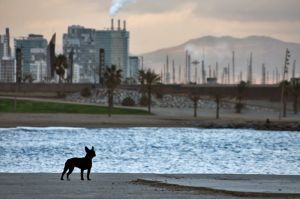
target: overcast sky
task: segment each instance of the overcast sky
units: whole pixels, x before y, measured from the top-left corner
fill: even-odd
[[[271,36],[282,40],[300,43],[300,0],[186,0],[130,0],[134,3],[125,6],[114,18],[126,19],[130,33],[130,52],[135,54],[152,51],[161,48],[174,46],[182,43],[190,39],[208,35],[220,36],[227,35],[238,37],[243,37],[251,35],[262,35]],[[42,34],[49,40],[51,36],[55,31],[58,35],[58,51],[61,51],[62,33],[66,32],[69,25],[75,24],[98,29],[102,29],[110,26],[110,20],[109,11],[111,4],[111,0],[0,0],[0,30],[3,35],[5,27],[10,27],[12,37],[24,36],[30,33]]]

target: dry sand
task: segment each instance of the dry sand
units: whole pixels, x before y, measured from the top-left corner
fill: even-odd
[[[261,193],[258,195],[252,195],[246,192],[242,196],[233,192],[224,192],[221,190],[217,190],[201,187],[189,187],[155,183],[149,184],[141,182],[141,179],[158,178],[167,178],[180,179],[184,178],[187,180],[195,178],[201,179],[208,182],[211,180],[219,180],[227,182],[232,182],[238,180],[257,182],[258,185],[262,180],[266,180],[281,187],[283,182],[289,182],[291,185],[295,180],[298,184],[294,188],[299,190],[299,176],[275,176],[271,177],[265,176],[240,175],[236,176],[224,175],[168,175],[142,174],[91,174],[92,181],[81,181],[78,174],[71,174],[71,181],[60,181],[60,174],[6,174],[2,173],[0,176],[0,198],[5,199],[12,198],[17,199],[42,198],[46,199],[69,198],[87,198],[91,199],[108,198],[114,198],[118,199],[123,198],[162,198],[166,199],[170,198],[182,198],[191,199],[195,198],[208,199],[223,199],[252,198],[300,198],[299,194],[291,194],[279,195],[267,193]],[[267,184],[262,184],[259,186],[264,186]]]

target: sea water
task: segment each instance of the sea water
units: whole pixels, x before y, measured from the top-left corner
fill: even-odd
[[[84,146],[94,147],[97,155],[93,160],[92,172],[117,173],[194,173],[262,174],[277,174],[300,175],[300,132],[285,132],[229,129],[170,128],[104,128],[98,129],[76,128],[38,128],[20,127],[18,128],[0,128],[0,172],[31,172],[35,173],[46,172],[58,173],[62,172],[65,162],[68,158],[85,156]]]

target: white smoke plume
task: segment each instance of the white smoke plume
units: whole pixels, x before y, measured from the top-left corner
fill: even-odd
[[[112,0],[112,2],[110,10],[110,14],[111,16],[115,16],[123,7],[131,3],[137,2],[134,0]]]

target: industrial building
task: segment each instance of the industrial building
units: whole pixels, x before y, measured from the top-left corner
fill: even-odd
[[[123,21],[123,27],[121,27],[121,22],[122,21],[118,20],[118,24],[116,28],[114,26],[114,21],[112,18],[111,23],[111,28],[107,30],[100,30],[96,31],[95,36],[95,48],[96,50],[100,49],[104,49],[105,51],[105,65],[107,66],[116,65],[118,69],[122,69],[122,75],[123,79],[128,78],[130,77],[129,70],[129,33],[126,29],[126,21]],[[96,53],[96,64],[99,65],[99,53]]]
[[[74,25],[68,27],[68,32],[63,35],[63,52],[66,57],[71,61],[72,65],[72,82],[77,83],[94,83],[99,82],[100,58],[100,49],[104,49],[104,65],[107,66],[116,65],[122,72],[123,79],[130,77],[129,66],[129,33],[126,29],[126,21],[123,22],[123,27],[121,27],[121,22],[122,21],[118,20],[118,24],[116,28],[114,26],[114,21],[112,18],[111,27],[104,30],[97,30]],[[69,56],[72,51],[72,57]]]

